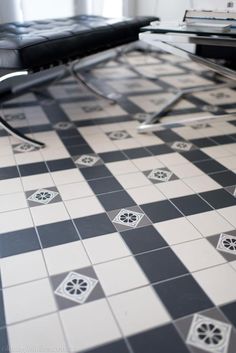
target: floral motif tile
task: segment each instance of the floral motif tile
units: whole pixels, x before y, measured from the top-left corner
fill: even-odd
[[[157,168],[150,171],[145,171],[144,173],[150,181],[151,181],[155,184],[156,183],[161,183],[170,181],[178,179],[174,173],[172,172],[167,168]]]
[[[13,152],[16,153],[24,153],[37,151],[40,148],[34,147],[34,146],[27,143],[22,143],[14,145],[13,146]]]
[[[76,302],[80,304],[83,304],[91,293],[95,287],[98,281],[92,278],[74,272],[70,272],[56,290],[55,294]]]
[[[75,164],[80,168],[89,167],[97,166],[102,164],[101,158],[94,154],[86,154],[75,157],[74,160]]]
[[[107,136],[112,140],[122,140],[126,139],[131,138],[130,134],[126,131],[124,130],[120,130],[118,131],[114,131],[106,133]]]
[[[55,188],[45,189],[39,189],[33,192],[26,192],[27,199],[30,207],[41,205],[46,205],[50,203],[54,203],[60,201],[61,201],[60,195],[59,194],[56,188],[54,187]]]
[[[204,351],[218,353],[227,353],[231,331],[231,325],[219,321],[211,318],[196,314],[193,319],[186,342],[190,345],[197,348],[203,349]]]

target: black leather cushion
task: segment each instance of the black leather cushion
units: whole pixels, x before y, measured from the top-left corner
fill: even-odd
[[[144,17],[116,19],[108,19],[104,17],[81,15],[76,17],[19,23],[11,23],[0,25],[0,69],[8,69],[17,70],[26,69],[35,71],[82,57],[137,40],[140,28],[147,25],[157,18],[151,17]]]

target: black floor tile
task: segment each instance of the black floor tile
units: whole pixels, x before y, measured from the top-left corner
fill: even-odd
[[[128,353],[130,352],[125,342],[121,340],[117,341],[116,341],[91,350],[86,351],[86,353]]]
[[[180,141],[184,140],[183,138],[178,135],[178,134],[173,131],[169,129],[166,129],[166,130],[155,132],[154,131],[154,135],[155,135],[165,142],[169,142]]]
[[[214,173],[216,174],[212,174],[209,176],[219,184],[224,187],[236,185],[236,174],[231,171],[228,170],[224,172]]]
[[[182,217],[182,215],[170,201],[166,200],[162,201],[151,203],[140,205],[140,206],[149,218],[153,223],[160,222],[168,220],[177,218]]]
[[[96,179],[88,181],[89,185],[92,189],[95,194],[101,194],[115,191],[122,190],[123,190],[123,188],[119,182],[113,177],[108,177],[104,178]]]
[[[2,328],[1,330],[0,328],[0,335],[1,349],[1,353],[9,353],[10,351],[9,345],[8,341],[7,332],[6,328]]]
[[[0,292],[0,328],[5,326],[6,325],[5,318],[4,304],[3,301],[3,293],[1,289]],[[0,353],[1,351],[1,346],[0,347]],[[0,339],[0,343],[1,345],[1,340]]]
[[[236,301],[233,302],[222,306],[220,308],[223,312],[225,315],[234,326],[236,327]]]
[[[85,154],[89,154],[94,153],[93,149],[91,148],[87,145],[77,145],[75,146],[68,146],[67,149],[71,156],[81,155]]]
[[[202,196],[213,208],[218,209],[232,206],[236,205],[236,199],[224,189],[219,189],[211,191],[202,193],[199,195]]]
[[[62,143],[63,142],[65,146],[69,147],[72,146],[83,145],[87,145],[87,142],[86,141],[81,135],[77,134],[76,136],[66,137],[67,138],[63,137],[62,139]]]
[[[80,218],[74,220],[76,226],[80,234],[83,239],[89,238],[102,235],[116,232],[116,230],[112,223],[108,217],[105,213],[101,213],[103,214],[99,214]]]
[[[19,173],[17,168],[16,166],[12,166],[10,167],[6,167],[0,168],[0,180],[4,180],[8,179],[17,178],[19,177]]]
[[[217,143],[208,138],[199,138],[197,139],[193,139],[189,141],[194,144],[196,146],[200,148],[215,146],[216,144]]]
[[[51,172],[59,171],[64,170],[71,169],[75,168],[75,165],[71,158],[65,158],[67,159],[62,159],[47,161],[47,164],[50,171]]]
[[[221,145],[225,144],[229,144],[234,143],[233,139],[229,136],[225,135],[221,135],[219,136],[215,136],[210,138],[218,144]]]
[[[110,152],[107,152],[99,154],[100,158],[106,163],[114,162],[119,161],[125,160],[128,158],[120,151],[114,151]]]
[[[151,283],[153,283],[169,279],[175,277],[180,276],[188,272],[185,267],[179,259],[170,248],[166,248],[158,250],[142,254],[137,256],[136,259]]]
[[[100,165],[98,166],[82,168],[80,170],[82,174],[86,180],[91,180],[95,179],[108,177],[112,177],[112,173],[109,170],[105,165]]]
[[[52,131],[53,131],[53,129],[51,125],[49,124],[45,124],[43,125],[38,125],[32,126],[30,127],[31,133],[45,132]]]
[[[72,128],[65,130],[57,130],[57,134],[62,138],[60,139],[64,139],[74,137],[81,136],[78,132],[76,128],[72,127]]]
[[[211,159],[208,155],[203,152],[199,150],[191,150],[193,151],[181,152],[182,156],[186,158],[188,160],[192,162],[202,161]]]
[[[229,123],[235,126],[236,126],[236,120],[232,120],[234,121],[229,121]]]
[[[38,162],[38,163],[25,164],[19,165],[19,167],[20,173],[22,177],[27,176],[35,175],[44,173],[48,173],[48,169],[47,168],[46,163],[42,162]]]
[[[187,275],[161,283],[155,285],[154,288],[173,318],[175,319],[191,314],[207,309],[214,305],[205,293],[191,275]]]
[[[147,149],[140,147],[141,148],[136,148],[123,150],[123,153],[130,159],[141,158],[150,156],[151,154]]]
[[[223,165],[212,159],[206,161],[196,162],[195,165],[197,167],[204,172],[204,173],[209,174],[226,170],[226,169]]]
[[[36,232],[34,228],[28,228],[30,229],[26,229],[7,233],[1,235],[0,238],[0,258],[11,256],[40,249],[40,246]]]
[[[39,226],[38,229],[39,236],[43,247],[44,248],[60,245],[79,240],[79,237],[76,230],[71,221],[64,221],[62,222],[61,222],[50,224]]]
[[[168,246],[168,245],[165,241],[153,226],[146,226],[148,227],[144,227],[126,231],[122,232],[121,231],[121,235],[133,254],[136,254],[162,248]]]
[[[113,192],[109,193],[100,195],[97,196],[101,204],[102,204],[106,211],[109,211],[117,209],[131,207],[131,206],[135,206],[136,204],[130,196],[125,190],[121,191]]]
[[[173,153],[174,152],[170,147],[165,144],[162,144],[158,145],[148,146],[146,149],[153,155],[160,155],[169,153]]]
[[[171,200],[182,213],[186,216],[192,215],[209,211],[213,210],[212,209],[208,204],[197,195],[188,195],[190,196],[186,196],[172,199]]]
[[[170,324],[157,328],[138,334],[129,337],[128,339],[133,349],[134,353],[190,353],[187,347],[182,340],[174,326],[171,324]]]

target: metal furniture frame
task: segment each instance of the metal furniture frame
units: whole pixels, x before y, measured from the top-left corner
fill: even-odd
[[[222,84],[191,88],[193,89],[178,90],[175,95],[161,106],[158,112],[155,113],[146,119],[138,128],[138,132],[142,133],[159,130],[159,126],[185,123],[188,121],[194,121],[206,119],[210,117],[196,117],[192,119],[176,120],[167,123],[160,121],[171,109],[174,105],[180,101],[183,97],[193,93],[213,90],[219,88],[232,87],[236,87],[236,72],[233,70],[210,60],[202,57],[177,46],[179,44],[188,44],[214,46],[231,47],[236,47],[236,31],[234,30],[228,33],[210,32],[202,30],[199,32],[196,28],[189,31],[189,30],[182,28],[178,29],[174,28],[158,29],[158,27],[150,26],[143,28],[144,32],[139,35],[140,40],[156,48],[158,48],[170,53],[193,61],[200,64],[226,78],[230,81]]]

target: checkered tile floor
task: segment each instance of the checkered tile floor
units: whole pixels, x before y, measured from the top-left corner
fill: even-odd
[[[174,88],[199,86],[214,82],[213,75],[195,64],[164,54],[145,55],[135,52],[124,58],[84,73],[104,89],[117,91],[121,96],[117,106],[96,98],[69,78],[35,95],[29,94],[8,103],[4,108],[5,117],[12,125],[46,143],[47,148],[40,150],[22,143],[0,131],[0,332],[1,352],[126,353],[235,353],[236,341],[236,228],[236,117],[213,119],[185,125],[173,125],[172,129],[162,129],[152,134],[140,135],[135,131],[139,123],[135,118],[154,112],[172,94]],[[236,91],[229,88],[210,92],[197,93],[180,102],[169,115],[168,119],[207,115],[212,117],[236,110]]]

